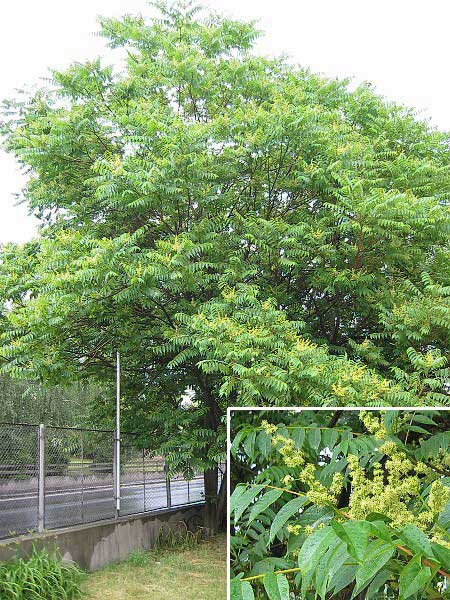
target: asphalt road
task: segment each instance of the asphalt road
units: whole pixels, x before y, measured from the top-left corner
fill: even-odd
[[[100,486],[89,490],[73,489],[46,493],[46,513],[45,525],[46,529],[51,529],[111,518],[115,516],[115,507],[112,486]],[[0,498],[0,538],[35,530],[37,526],[37,511],[38,499],[36,494],[31,493],[12,498]],[[166,482],[163,480],[144,484],[128,483],[121,486],[121,515],[134,514],[167,507]],[[171,480],[171,500],[172,506],[183,505],[203,500],[203,478],[198,478],[188,482],[181,480]]]

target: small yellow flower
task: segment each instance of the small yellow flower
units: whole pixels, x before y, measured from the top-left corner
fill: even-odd
[[[339,384],[333,384],[331,387],[336,396],[341,397],[343,397],[347,395],[349,391],[348,387],[342,386]]]
[[[282,481],[285,486],[290,486],[294,479],[291,475],[287,474],[283,479]]]
[[[261,423],[261,425],[264,431],[269,435],[273,435],[277,430],[277,426],[269,423],[268,422],[267,420],[262,420]]]
[[[382,440],[387,437],[387,431],[385,426],[382,420],[382,416],[378,417],[372,413],[365,411],[360,411],[359,418],[367,430],[372,434],[378,439]]]
[[[295,535],[300,535],[302,529],[301,525],[295,524],[291,524],[287,526],[287,531]]]

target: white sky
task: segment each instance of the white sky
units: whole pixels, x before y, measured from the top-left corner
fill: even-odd
[[[264,54],[289,54],[293,61],[330,76],[353,76],[356,81],[371,81],[379,92],[389,98],[423,110],[438,128],[450,130],[450,112],[449,43],[448,30],[450,7],[448,0],[329,0],[202,0],[206,4],[229,16],[259,20],[259,27],[266,33],[259,47]],[[48,67],[62,68],[76,60],[81,61],[104,53],[104,40],[93,35],[97,28],[97,14],[109,16],[140,12],[148,15],[151,11],[144,0],[38,0],[14,0],[2,3],[1,13],[3,25],[0,40],[0,54],[2,61],[0,84],[0,98],[9,97],[25,83],[37,82],[40,77],[46,76]],[[0,244],[10,241],[22,242],[31,238],[35,231],[36,223],[27,213],[26,207],[16,205],[14,194],[19,191],[24,181],[13,158],[0,151]]]

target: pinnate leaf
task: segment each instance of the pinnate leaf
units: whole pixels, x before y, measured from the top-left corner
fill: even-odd
[[[432,576],[431,569],[427,566],[423,566],[420,555],[415,555],[406,566],[401,573],[399,579],[399,596],[400,600],[408,598],[416,594],[427,585]]]
[[[257,495],[264,489],[265,485],[253,485],[244,491],[246,492],[240,494],[236,502],[233,502],[234,510],[234,517],[236,523],[248,507]],[[233,495],[230,500],[233,501]]]
[[[278,512],[273,521],[270,530],[270,541],[272,541],[288,520],[292,516],[299,511],[299,510],[308,500],[306,496],[302,496],[295,498],[284,505]]]
[[[357,570],[355,575],[356,581],[356,585],[353,593],[353,597],[357,595],[387,563],[393,555],[396,549],[393,544],[389,544],[381,540],[377,540],[370,545],[363,563]]]
[[[282,495],[283,491],[281,490],[270,489],[254,504],[250,512],[248,523],[250,524],[257,516],[263,512],[272,504]]]
[[[269,600],[289,600],[289,583],[284,574],[279,573],[279,574],[272,573],[265,576],[263,582],[265,590],[268,596]]]
[[[413,524],[408,524],[401,530],[400,535],[401,539],[409,549],[415,554],[419,554],[423,556],[433,557],[433,554],[430,540],[425,533]]]
[[[331,524],[337,535],[346,543],[349,554],[359,562],[361,562],[364,558],[368,543],[368,535],[370,528],[369,522],[361,521],[351,521],[341,524],[333,520]]]
[[[230,583],[230,600],[254,600],[254,594],[253,589],[249,581],[243,581],[239,579],[233,579]]]

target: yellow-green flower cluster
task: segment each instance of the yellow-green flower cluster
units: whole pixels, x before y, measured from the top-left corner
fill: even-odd
[[[433,513],[438,514],[444,509],[446,505],[450,500],[450,487],[444,485],[441,480],[437,480],[432,483],[427,501],[427,503]]]
[[[431,466],[439,468],[443,467],[450,468],[450,453],[445,451],[444,449],[440,448],[438,452],[434,456],[427,459],[428,462]]]
[[[304,454],[299,450],[296,449],[294,440],[285,437],[280,435],[274,435],[272,438],[272,443],[276,445],[281,444],[278,450],[281,455],[286,466],[293,468],[303,466],[305,462]]]
[[[375,464],[373,468],[373,477],[369,478],[361,467],[356,456],[348,456],[349,471],[352,484],[352,492],[349,505],[349,517],[356,519],[364,519],[372,512],[384,513],[391,518],[393,527],[400,527],[410,522],[427,532],[450,498],[450,488],[446,487],[440,480],[435,480],[431,485],[429,496],[425,508],[421,504],[417,512],[414,508],[414,500],[419,496],[423,482],[433,475],[431,469],[422,462],[415,464],[398,447],[394,442],[387,442],[379,448],[388,457],[383,468],[380,464]]]
[[[432,469],[428,465],[421,461],[418,461],[415,465],[415,470],[417,474],[423,475],[425,476],[425,480],[427,480],[434,477],[435,475]]]
[[[417,517],[418,525],[424,529],[430,527],[436,517],[444,508],[450,499],[450,488],[444,485],[441,480],[435,480],[431,485],[427,501],[427,509],[421,512]],[[448,540],[443,540],[438,537],[434,540],[438,543],[449,546]]]
[[[443,465],[450,468],[450,453],[442,451],[442,456],[441,461]]]
[[[344,484],[344,477],[342,473],[335,473],[333,476],[331,484],[329,488],[329,492],[336,502],[343,488]]]
[[[386,464],[387,478],[386,483],[384,470],[380,464],[374,465],[372,479],[368,478],[365,472],[361,467],[357,456],[349,455],[348,459],[350,479],[352,483],[352,492],[349,504],[349,516],[354,519],[365,519],[367,515],[373,512],[383,513],[390,517],[394,526],[400,526],[414,521],[414,515],[407,507],[406,502],[419,491],[419,479],[406,477],[403,481],[399,482],[399,473],[407,474],[409,465],[397,460],[393,466],[395,475],[389,472],[388,460]]]
[[[391,525],[398,528],[410,523],[429,533],[432,528],[433,539],[443,545],[450,547],[449,539],[442,539],[434,524],[437,516],[450,500],[450,487],[446,486],[437,476],[431,465],[421,461],[413,462],[394,441],[386,439],[388,434],[382,418],[363,410],[359,416],[366,429],[378,439],[383,441],[378,450],[385,455],[384,464],[378,463],[372,465],[372,474],[370,478],[360,464],[357,456],[348,455],[349,475],[352,487],[347,514],[350,519],[363,520],[371,513],[382,513],[391,519]],[[291,468],[297,468],[298,477],[286,474],[281,483],[289,489],[296,480],[300,482],[306,487],[306,494],[311,503],[317,506],[325,506],[336,505],[344,484],[345,479],[342,473],[334,474],[331,483],[327,486],[317,479],[317,464],[307,463],[304,453],[296,448],[294,440],[277,433],[277,427],[263,420],[262,425],[281,455],[285,465]],[[420,494],[424,483],[431,483],[428,499],[419,501]],[[287,527],[290,533],[297,535],[304,530],[300,525],[292,524]]]
[[[296,480],[289,474],[287,474],[283,479],[282,481],[285,487],[290,488],[292,483]]]
[[[313,464],[307,464],[301,472],[298,479],[309,488],[306,494],[310,501],[317,506],[324,506],[336,503],[338,497],[342,489],[344,480],[343,475],[339,473],[334,474],[331,485],[327,488],[326,486],[316,479],[316,470]]]
[[[302,531],[302,526],[298,524],[289,524],[287,527],[287,531],[295,535],[300,535],[300,534]]]
[[[276,433],[277,429],[278,429],[276,425],[272,424],[271,424],[266,420],[262,420],[261,423],[261,425],[264,431],[270,436]]]
[[[387,435],[387,431],[383,421],[382,414],[378,418],[373,412],[361,411],[359,415],[360,420],[363,424],[366,429],[378,439],[382,440],[386,439]]]
[[[398,447],[396,443],[392,441],[386,441],[379,449],[381,452],[388,456],[394,455],[399,451]]]

